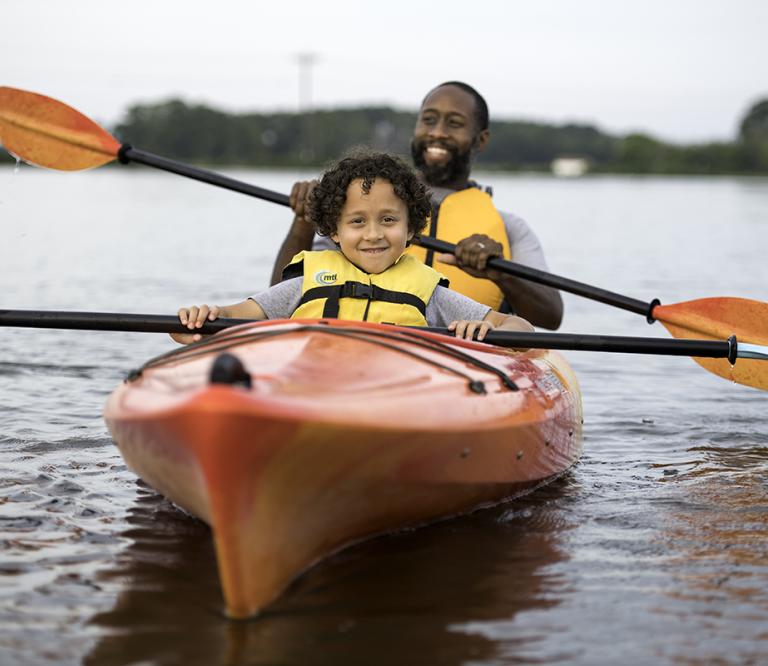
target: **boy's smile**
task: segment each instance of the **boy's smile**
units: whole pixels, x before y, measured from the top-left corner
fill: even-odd
[[[330,238],[339,245],[342,252],[348,260],[367,273],[379,274],[394,264],[405,251],[407,242],[414,235],[408,229],[408,210],[406,204],[395,193],[391,183],[386,180],[379,178],[372,182],[369,192],[365,193],[362,188],[363,179],[355,179],[348,186],[345,203],[342,208],[336,231]]]

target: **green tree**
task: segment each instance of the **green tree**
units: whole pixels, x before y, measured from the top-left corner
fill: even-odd
[[[749,109],[740,126],[739,137],[743,146],[745,161],[748,169],[768,172],[768,98],[756,103]]]
[[[638,133],[627,135],[621,142],[618,149],[615,165],[616,170],[623,172],[644,174],[657,173],[666,173],[669,169],[669,154],[665,145],[649,136]]]

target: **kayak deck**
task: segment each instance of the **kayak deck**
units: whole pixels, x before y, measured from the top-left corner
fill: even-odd
[[[277,597],[290,581],[317,560],[361,538],[450,516],[520,495],[563,473],[581,453],[581,399],[574,376],[560,355],[538,351],[518,353],[420,331],[375,324],[322,320],[265,322],[234,328],[151,362],[112,393],[105,409],[105,419],[127,464],[153,488],[212,526],[227,612],[232,617],[249,617]],[[210,382],[211,367],[222,352],[238,357],[252,386]]]

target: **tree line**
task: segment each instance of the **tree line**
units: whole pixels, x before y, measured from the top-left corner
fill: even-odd
[[[194,163],[226,166],[317,167],[337,158],[352,145],[364,144],[384,151],[407,155],[416,113],[384,107],[371,107],[313,111],[309,113],[229,113],[204,105],[174,99],[150,104],[133,105],[112,131],[120,140],[170,158]],[[639,174],[768,174],[768,99],[756,104],[747,112],[733,141],[682,145],[666,143],[646,134],[610,135],[588,124],[551,124],[505,120],[491,121],[492,142],[478,160],[478,166],[487,169],[511,171],[548,171],[553,159],[564,156],[584,157],[593,172]]]

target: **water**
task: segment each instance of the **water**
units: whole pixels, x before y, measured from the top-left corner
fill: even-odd
[[[566,477],[522,500],[430,527],[369,541],[325,561],[304,575],[255,623],[224,620],[209,530],[156,495],[126,469],[100,418],[104,400],[129,369],[174,346],[165,335],[0,329],[0,663],[5,664],[567,664],[759,664],[768,662],[768,438],[766,394],[713,376],[686,358],[567,353],[582,383],[585,408],[585,456]],[[23,168],[0,170],[0,302],[5,308],[168,313],[193,302],[233,302],[267,284],[273,257],[289,224],[286,209],[160,172],[108,168],[73,175]],[[488,177],[500,206],[533,221],[554,272],[647,301],[657,297],[667,303],[720,295],[768,300],[764,249],[768,240],[768,179],[597,177],[569,182],[540,176]],[[670,337],[631,313],[567,295],[563,332]],[[242,170],[229,175],[286,193],[297,173]]]

